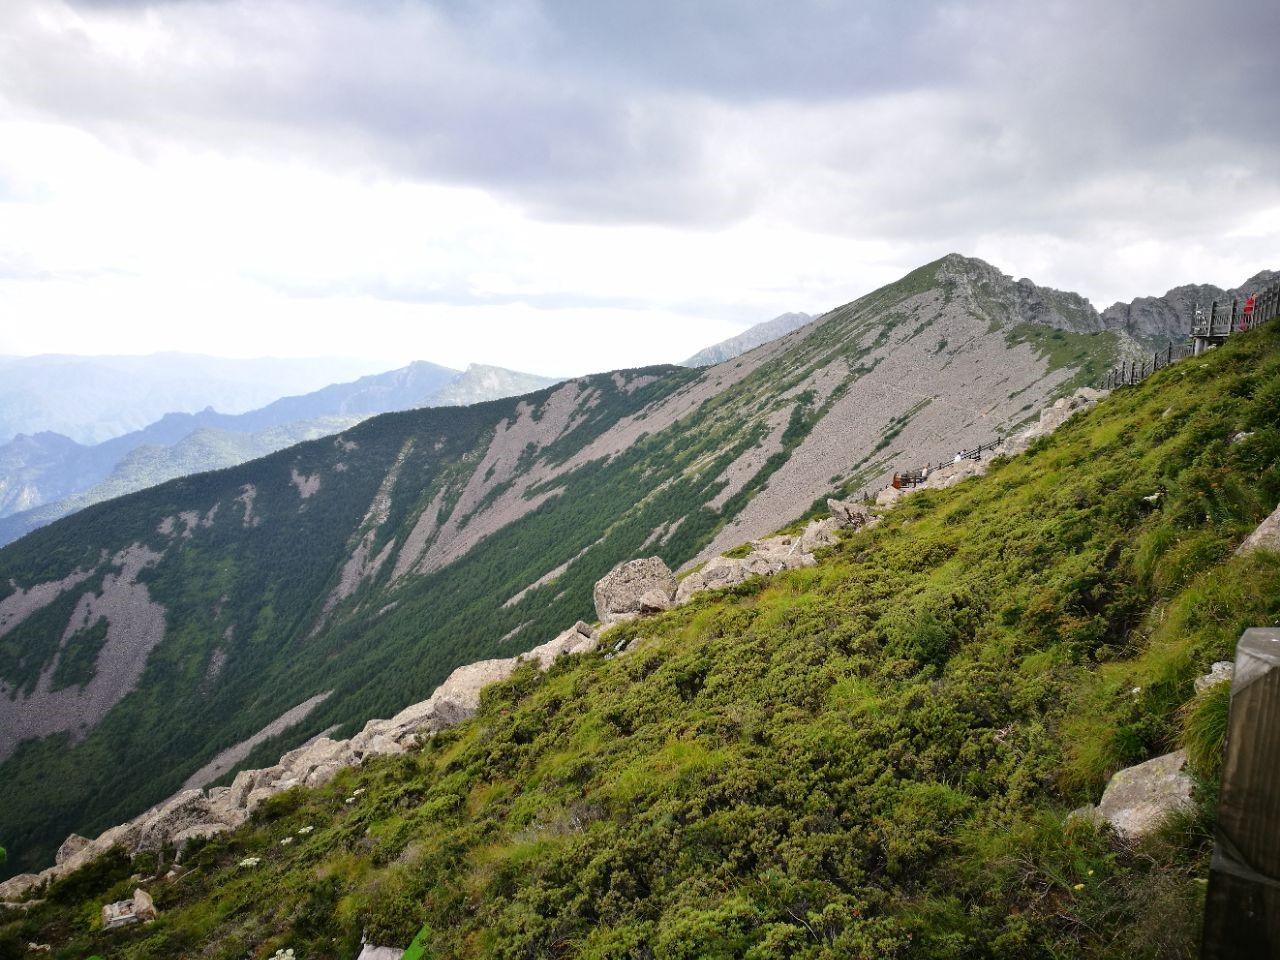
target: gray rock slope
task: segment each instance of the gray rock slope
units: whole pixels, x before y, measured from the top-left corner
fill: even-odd
[[[681,366],[694,367],[704,367],[727,361],[800,328],[814,319],[810,314],[794,312],[781,315],[773,319],[753,325],[740,334],[703,349],[682,362]]]
[[[1140,297],[1128,303],[1119,302],[1105,309],[1100,316],[1106,329],[1121,330],[1140,340],[1158,344],[1184,339],[1188,333],[1189,319],[1198,305],[1207,311],[1214,300],[1225,303],[1234,298],[1242,299],[1274,283],[1280,276],[1276,271],[1263,270],[1236,288],[1225,290],[1212,285],[1185,285],[1176,287],[1159,297]]]

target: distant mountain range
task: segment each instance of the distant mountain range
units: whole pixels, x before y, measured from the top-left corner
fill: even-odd
[[[331,383],[348,381],[379,369],[375,363],[335,357],[235,359],[180,353],[160,353],[144,356],[74,356],[68,355],[0,356],[0,444],[18,435],[57,432],[81,444],[92,445],[146,427],[169,412],[193,413],[209,406],[232,415],[253,410],[283,396],[311,392]]]
[[[812,321],[814,317],[806,313],[795,312],[783,314],[771,320],[756,324],[738,335],[708,347],[681,362],[681,366],[698,368],[714,365],[736,357],[766,343],[785,335]]]
[[[350,383],[333,384],[310,393],[278,399],[256,410],[230,415],[208,408],[197,413],[169,413],[142,429],[90,446],[53,431],[21,435],[0,447],[0,545],[63,516],[98,502],[184,475],[232,466],[304,440],[336,433],[374,414],[421,407],[462,405],[527,393],[552,384],[554,379],[477,364],[462,372],[419,360],[401,369],[362,377]]]

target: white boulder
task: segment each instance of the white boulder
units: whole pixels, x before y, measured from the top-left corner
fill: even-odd
[[[1280,552],[1280,505],[1238,546],[1236,554],[1243,555],[1260,550]]]
[[[1097,808],[1098,814],[1107,821],[1121,838],[1128,840],[1138,839],[1151,833],[1169,816],[1177,812],[1195,809],[1192,798],[1193,780],[1185,773],[1186,753],[1180,750],[1119,771],[1110,779]]]
[[[602,624],[610,625],[632,619],[644,613],[668,609],[676,594],[677,587],[674,575],[659,557],[649,557],[624,562],[617,565],[603,578],[594,585],[593,596],[597,614]]]

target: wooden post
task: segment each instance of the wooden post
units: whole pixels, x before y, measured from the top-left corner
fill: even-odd
[[[1237,646],[1213,857],[1207,895],[1202,960],[1273,960],[1280,955],[1280,628],[1246,629]]]

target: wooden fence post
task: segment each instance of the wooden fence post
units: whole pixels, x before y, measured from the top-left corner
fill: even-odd
[[[1280,955],[1280,628],[1246,630],[1237,644],[1228,729],[1210,879],[1207,892],[1202,960],[1273,960]]]

